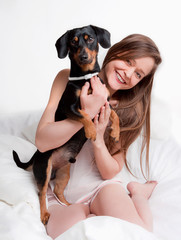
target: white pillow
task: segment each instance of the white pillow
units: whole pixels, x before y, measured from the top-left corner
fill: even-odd
[[[36,123],[37,125],[39,121],[42,114],[42,110],[38,110],[40,111],[28,112],[24,112],[11,114],[6,114],[2,116],[0,116],[0,134],[9,134],[21,137],[23,137],[23,134],[25,134],[28,128],[31,127],[32,124],[34,124],[34,127],[32,127],[33,131],[32,134],[28,133],[28,137],[30,137],[30,135],[32,135],[31,138],[31,140],[34,133],[35,130],[36,132]]]
[[[151,114],[150,118],[151,126],[151,138],[154,139],[164,140],[169,138],[168,137],[171,135],[172,125],[172,114],[171,110],[166,103],[159,99],[154,96],[152,96],[151,107]]]
[[[15,150],[18,154],[22,162],[27,162],[32,156],[36,150],[35,146],[29,142],[21,138],[15,136],[9,135],[4,135],[0,134],[0,156],[1,156],[0,160],[1,164],[0,171],[0,199],[4,201],[9,204],[15,205],[23,201],[27,202],[31,205],[34,205],[38,207],[39,204],[37,190],[37,186],[33,176],[32,177],[32,173],[17,167],[13,159],[12,150]]]
[[[37,127],[39,122],[37,121],[35,122],[29,126],[25,127],[22,132],[22,136],[27,140],[33,144],[35,145],[35,139]]]

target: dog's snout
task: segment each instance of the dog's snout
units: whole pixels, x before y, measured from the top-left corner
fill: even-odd
[[[88,55],[89,54],[85,53],[81,55],[80,56],[80,60],[82,61],[86,61],[88,59]]]
[[[81,62],[84,62],[88,60],[88,53],[84,50],[86,49],[82,49],[79,54],[79,58]]]

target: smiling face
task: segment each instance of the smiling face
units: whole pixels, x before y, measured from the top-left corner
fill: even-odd
[[[100,76],[105,82],[112,96],[117,90],[124,90],[132,88],[136,85],[146,76],[150,73],[154,66],[154,59],[150,57],[142,57],[142,58],[127,60],[128,61],[118,60],[114,60],[108,63],[102,71],[101,70]]]

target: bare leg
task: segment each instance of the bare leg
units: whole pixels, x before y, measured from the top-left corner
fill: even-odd
[[[131,197],[131,198],[140,217],[146,225],[148,230],[151,231],[153,231],[153,222],[151,210],[150,211],[149,204],[148,199],[149,199],[157,183],[156,181],[151,181],[144,184],[142,184],[135,182],[130,182],[127,187],[130,193]]]
[[[148,202],[148,197],[142,196],[141,200],[143,204],[142,208],[142,212],[146,211],[148,215],[150,218],[150,220],[145,222],[144,218],[140,217],[140,213],[136,207],[138,204],[137,202],[135,207],[135,196],[136,194],[131,193],[133,196],[134,200],[133,201],[128,195],[122,186],[118,184],[109,184],[102,188],[92,203],[90,207],[91,213],[98,215],[111,216],[119,218],[141,226],[150,231],[151,231],[152,223],[152,217],[150,216],[150,212],[149,205],[144,202]],[[150,196],[153,190],[155,186],[149,189],[150,193],[150,194],[147,194]],[[131,185],[130,183],[130,187],[131,189]],[[137,190],[134,192],[138,192]]]
[[[89,209],[88,205],[79,204],[75,204],[68,206],[64,206],[60,205],[49,188],[48,191],[48,201],[50,206],[48,208],[49,214],[50,212],[50,217],[48,223],[46,227],[47,233],[50,236],[54,239],[61,234],[67,230],[72,226],[82,220],[86,219],[86,218],[89,213]]]

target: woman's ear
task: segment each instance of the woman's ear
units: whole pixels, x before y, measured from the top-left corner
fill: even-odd
[[[68,41],[69,31],[68,31],[64,34],[57,40],[55,45],[57,50],[58,56],[60,58],[65,58],[67,56],[68,52]]]
[[[92,27],[96,34],[98,39],[99,44],[104,48],[109,48],[111,46],[110,33],[105,29],[91,25],[89,26]]]

